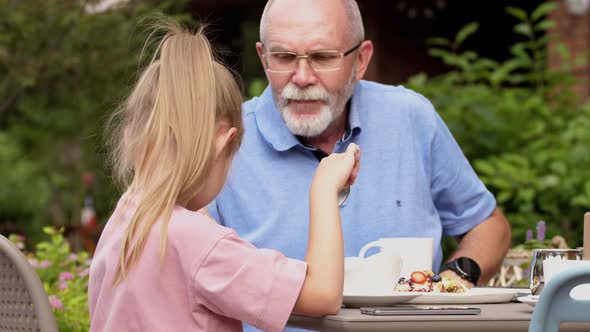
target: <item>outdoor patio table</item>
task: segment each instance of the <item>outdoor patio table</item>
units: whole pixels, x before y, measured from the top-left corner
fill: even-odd
[[[519,302],[510,302],[508,303],[495,304],[461,305],[481,308],[481,313],[477,315],[443,315],[409,316],[373,316],[361,314],[358,308],[343,308],[337,315],[320,318],[313,318],[295,314],[291,315],[287,326],[303,328],[319,331],[360,331],[366,332],[377,331],[394,331],[451,332],[474,332],[502,331],[507,332],[527,332],[532,314],[533,307]],[[590,323],[563,323],[560,329],[561,332],[567,332],[590,331]]]

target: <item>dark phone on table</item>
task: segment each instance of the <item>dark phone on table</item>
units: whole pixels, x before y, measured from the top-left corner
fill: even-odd
[[[436,306],[425,306],[421,307],[417,306],[397,306],[395,307],[361,307],[359,311],[363,314],[380,316],[401,315],[471,315],[480,314],[481,308],[457,306],[450,307]]]

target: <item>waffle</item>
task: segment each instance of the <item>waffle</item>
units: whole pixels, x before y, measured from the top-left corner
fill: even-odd
[[[421,292],[444,293],[463,293],[467,291],[467,287],[463,283],[458,280],[438,275],[429,270],[424,270],[422,271],[416,271],[411,273],[411,277],[407,279],[403,277],[399,279],[394,288],[394,291],[403,292]]]

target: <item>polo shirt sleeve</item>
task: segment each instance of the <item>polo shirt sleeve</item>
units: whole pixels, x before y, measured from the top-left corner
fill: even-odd
[[[218,224],[224,225],[222,217],[219,210],[218,205],[217,199],[216,199],[209,203],[207,207],[207,211],[210,217],[215,220]]]
[[[496,207],[496,200],[478,177],[447,127],[435,111],[435,129],[431,144],[431,190],[434,203],[440,216],[443,228],[443,236],[457,236],[465,233],[488,218]]]
[[[266,331],[282,331],[292,311],[304,282],[307,266],[305,262],[288,258],[277,251],[268,249],[258,249],[248,242],[241,239],[233,232],[220,240],[209,254],[195,274],[193,280],[194,294],[198,301],[210,310],[220,315],[237,319]]]

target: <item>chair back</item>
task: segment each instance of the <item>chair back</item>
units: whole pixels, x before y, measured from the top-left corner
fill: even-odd
[[[58,331],[56,320],[49,302],[48,297],[36,272],[22,252],[10,241],[0,234],[0,331],[27,331],[54,332]]]
[[[559,327],[562,322],[590,322],[590,298],[586,299],[575,299],[570,296],[572,289],[579,285],[583,284],[590,283],[590,266],[585,265],[572,268],[558,273],[549,280],[545,285],[534,309],[531,321],[529,328],[529,332],[555,332],[559,331]]]

